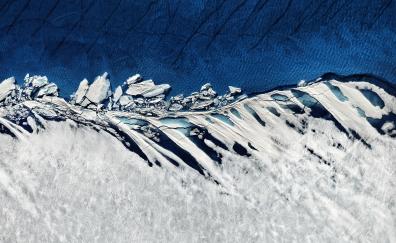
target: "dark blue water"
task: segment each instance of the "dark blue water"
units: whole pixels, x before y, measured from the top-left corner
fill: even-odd
[[[396,3],[391,0],[332,1],[298,0],[228,0],[224,1],[204,0],[131,1],[127,0],[42,0],[0,0],[0,79],[15,75],[21,81],[26,73],[46,75],[61,88],[61,93],[68,96],[85,76],[91,80],[105,71],[109,72],[114,85],[121,83],[131,74],[140,73],[146,78],[151,78],[160,83],[171,83],[174,93],[194,91],[205,82],[211,82],[217,90],[223,91],[229,85],[240,86],[249,92],[267,89],[280,85],[296,83],[301,79],[313,79],[326,72],[334,72],[342,74],[370,73],[391,81],[396,82]]]

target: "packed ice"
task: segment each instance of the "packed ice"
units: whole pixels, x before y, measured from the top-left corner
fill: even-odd
[[[91,83],[84,79],[70,99],[60,98],[58,87],[44,76],[26,76],[23,84],[19,86],[13,77],[0,83],[0,212],[0,241],[7,242],[296,242],[396,242],[396,87],[392,84],[365,77],[324,76],[314,81],[305,81],[294,87],[276,89],[253,95],[246,95],[240,88],[231,86],[225,94],[218,94],[208,82],[200,90],[189,95],[169,96],[170,84],[159,84],[138,74],[130,77],[113,91],[109,75],[105,72]]]

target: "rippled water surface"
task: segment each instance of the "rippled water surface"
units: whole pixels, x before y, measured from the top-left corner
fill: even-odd
[[[396,4],[391,0],[357,1],[236,0],[224,1],[181,1],[173,0],[127,1],[123,0],[101,1],[62,1],[0,0],[0,79],[15,75],[20,81],[27,72],[46,75],[60,86],[63,96],[73,92],[85,76],[92,81],[95,76],[106,71],[111,74],[114,85],[121,83],[130,75],[138,72],[161,83],[171,83],[174,93],[195,91],[205,82],[211,82],[217,90],[222,91],[229,85],[241,86],[248,91],[259,91],[283,84],[297,83],[301,79],[312,79],[326,72],[334,72],[342,74],[371,73],[392,81],[396,80],[395,18]]]

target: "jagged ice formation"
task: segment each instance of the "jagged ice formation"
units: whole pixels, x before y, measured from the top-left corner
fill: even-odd
[[[235,87],[230,87],[230,92],[220,96],[206,83],[200,91],[187,96],[180,95],[165,99],[169,84],[155,85],[152,80],[143,80],[140,75],[134,75],[113,91],[106,73],[97,77],[93,83],[83,80],[70,100],[59,97],[56,85],[48,82],[46,77],[26,75],[24,86],[17,85],[12,77],[0,83],[0,131],[8,136],[1,136],[0,163],[0,200],[3,206],[0,219],[0,238],[11,241],[58,241],[73,242],[94,240],[120,242],[139,241],[176,242],[221,241],[274,242],[285,241],[392,242],[396,240],[395,162],[396,132],[396,90],[394,85],[360,76],[348,77],[325,75],[313,82],[301,82],[297,87],[287,87],[248,96]]]

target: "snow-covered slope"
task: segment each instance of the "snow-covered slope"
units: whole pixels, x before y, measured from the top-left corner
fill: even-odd
[[[13,79],[7,79],[0,86],[0,131],[11,136],[1,136],[2,142],[0,153],[0,199],[3,204],[0,231],[4,239],[25,241],[29,237],[36,241],[130,241],[222,241],[275,242],[284,241],[391,242],[396,241],[396,160],[396,115],[396,89],[391,85],[365,79],[348,81],[323,78],[295,87],[285,88],[251,96],[242,95],[239,89],[232,86],[227,94],[220,96],[207,84],[198,92],[186,97],[178,96],[165,100],[166,85],[155,85],[151,80],[143,81],[140,76],[133,76],[112,95],[106,73],[90,85],[84,80],[72,100],[68,102],[57,96],[56,86],[42,76],[25,77],[25,87],[18,87]]]

